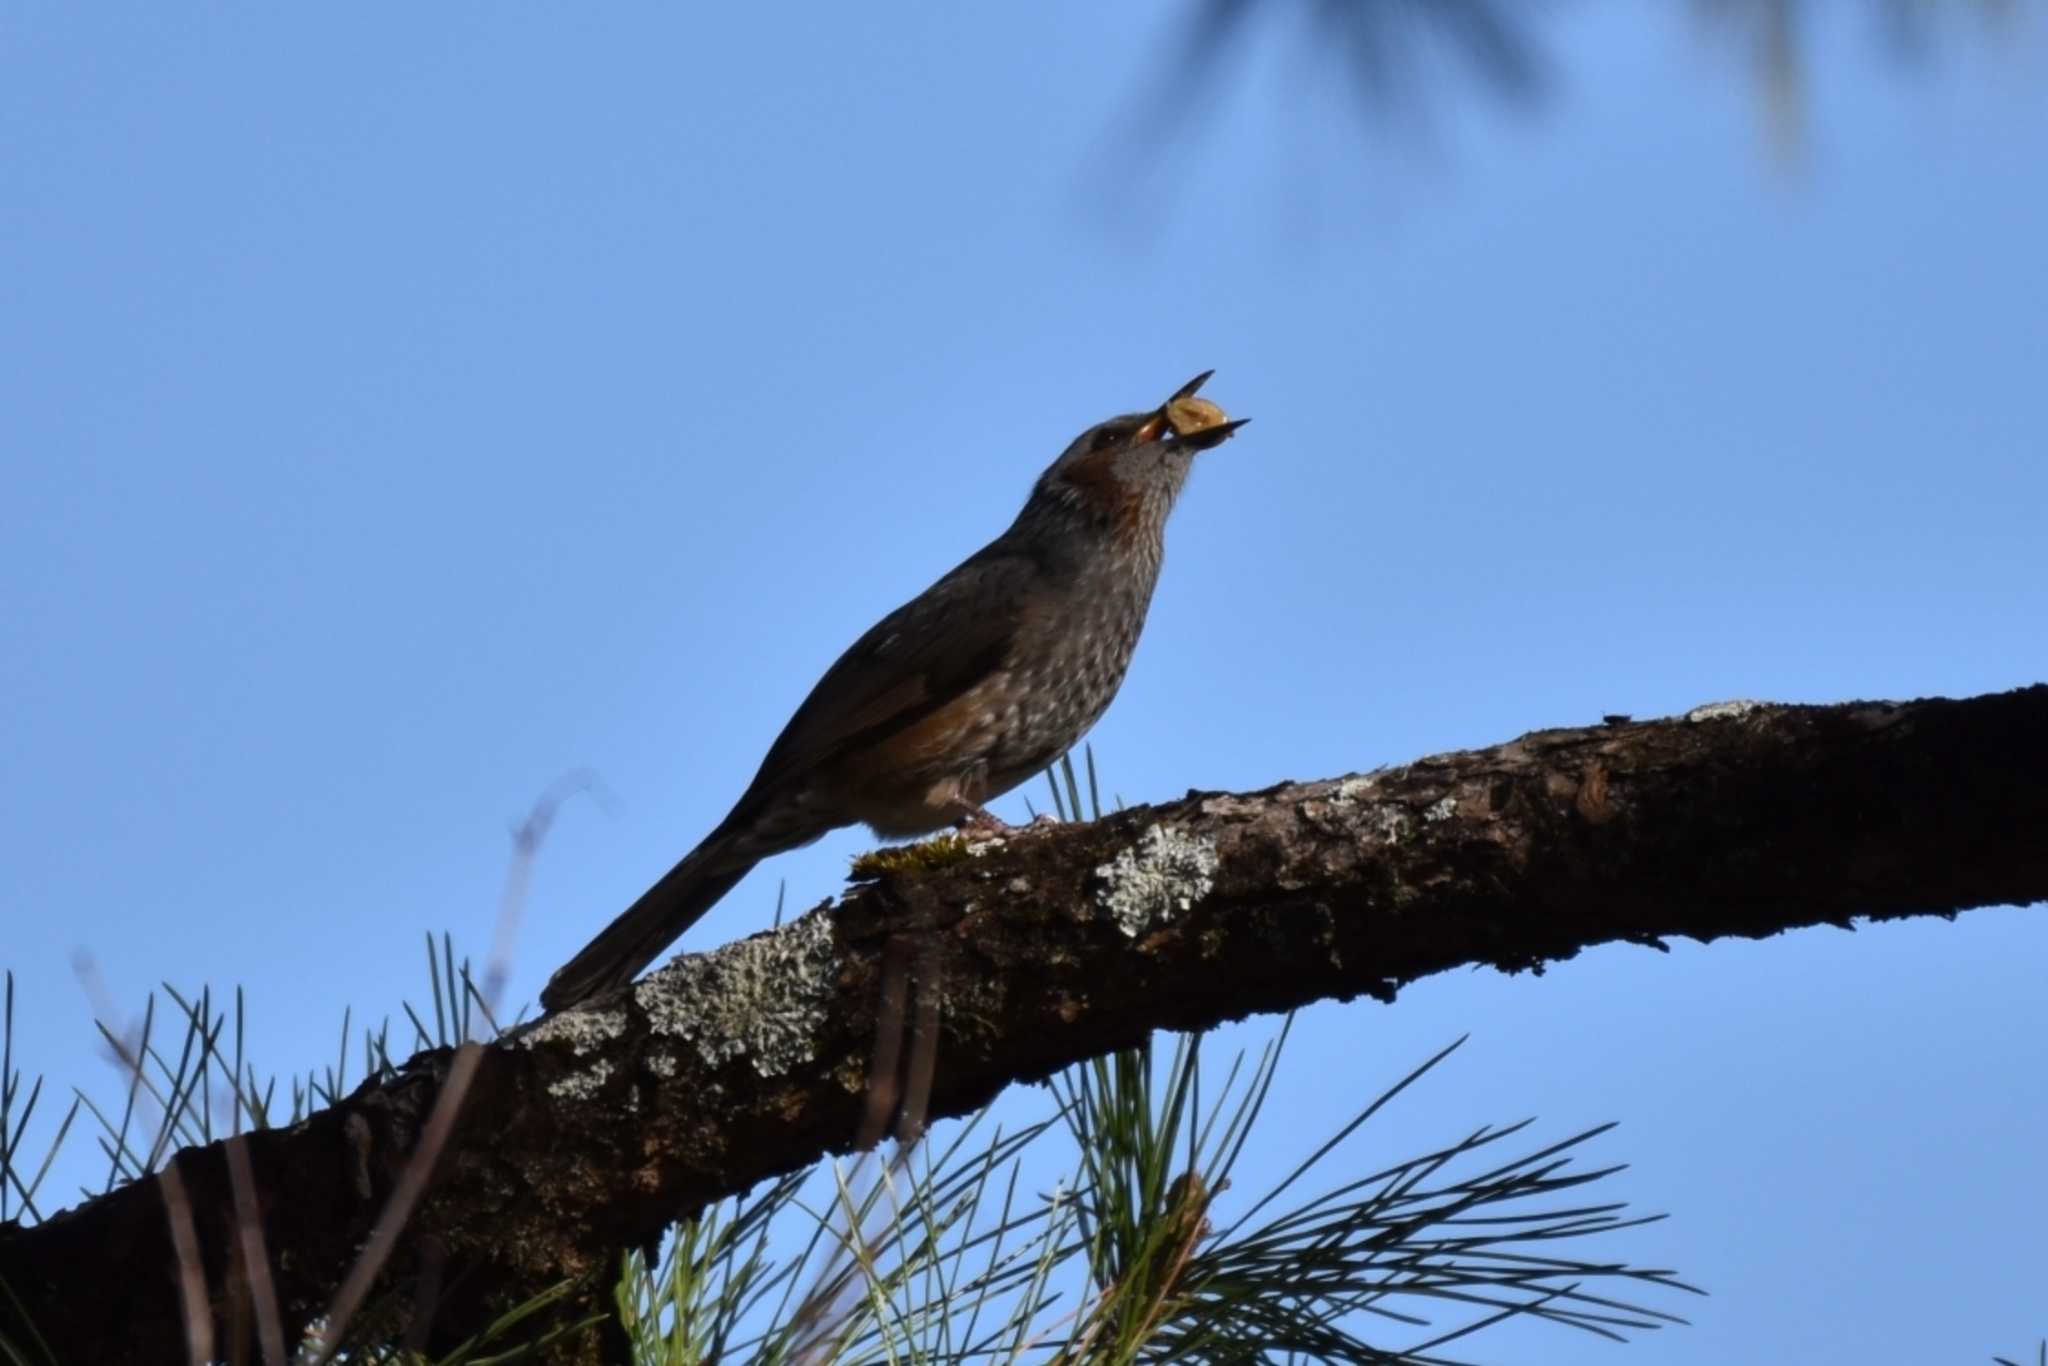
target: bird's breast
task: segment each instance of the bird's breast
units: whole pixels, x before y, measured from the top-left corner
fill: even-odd
[[[1057,610],[1030,616],[1020,630],[1007,661],[1008,686],[1003,690],[1001,713],[993,727],[989,766],[993,776],[1030,775],[1073,745],[1102,715],[1118,691],[1136,647],[1149,604],[1149,585],[1119,584],[1105,591],[1073,593]]]

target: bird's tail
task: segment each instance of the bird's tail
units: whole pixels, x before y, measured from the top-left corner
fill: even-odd
[[[626,984],[720,900],[770,850],[757,853],[733,846],[744,843],[720,832],[708,837],[553,975],[539,997],[545,1011],[569,1008],[603,991]]]

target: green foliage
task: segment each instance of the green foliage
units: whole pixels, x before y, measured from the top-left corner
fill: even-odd
[[[736,1326],[766,1295],[791,1278],[791,1267],[774,1272],[766,1251],[768,1223],[789,1207],[805,1176],[783,1177],[761,1195],[716,1206],[677,1226],[663,1275],[655,1277],[638,1251],[626,1254],[615,1295],[618,1317],[635,1349],[635,1360],[648,1366],[679,1366],[684,1363],[725,1359]]]
[[[22,1077],[13,1060],[14,1016],[14,977],[10,969],[4,978],[4,1003],[0,1003],[0,1223],[15,1217],[38,1223],[43,1217],[35,1197],[78,1111],[80,1102],[74,1099],[34,1172],[25,1175],[21,1161],[21,1146],[41,1094],[42,1078],[35,1078],[24,1098],[21,1091]]]
[[[975,1142],[983,1118],[966,1121],[942,1149],[918,1149],[885,1166],[874,1156],[787,1177],[751,1200],[734,1200],[679,1225],[659,1277],[650,1273],[635,1253],[627,1257],[617,1302],[638,1362],[674,1366],[719,1360],[842,1362],[956,1360],[975,1353],[969,1344],[1029,1330],[1030,1311],[1041,1305],[1048,1227],[1064,1227],[1054,1210],[1018,1207],[1018,1159],[1051,1122]]]
[[[734,1201],[680,1225],[660,1275],[628,1257],[617,1300],[639,1362],[678,1366],[734,1359],[849,1363],[1027,1359],[1090,1363],[1251,1361],[1296,1355],[1338,1362],[1445,1363],[1438,1348],[1510,1317],[1525,1316],[1610,1337],[1683,1321],[1668,1312],[1593,1293],[1594,1285],[1628,1283],[1661,1293],[1691,1290],[1668,1272],[1556,1255],[1555,1244],[1649,1222],[1621,1217],[1618,1203],[1555,1205],[1553,1197],[1616,1170],[1569,1171],[1569,1150],[1605,1132],[1607,1125],[1503,1161],[1491,1154],[1524,1125],[1491,1128],[1289,1205],[1285,1197],[1365,1123],[1450,1054],[1452,1045],[1387,1089],[1221,1230],[1234,1165],[1247,1147],[1279,1062],[1285,1029],[1247,1071],[1242,1057],[1205,1088],[1198,1038],[1180,1036],[1164,1064],[1140,1048],[1072,1068],[1052,1083],[1056,1114],[1032,1128],[973,1142],[987,1116],[966,1121],[944,1146],[785,1179],[750,1201]],[[1056,1127],[1073,1139],[1073,1161],[1047,1194],[1025,1196],[1024,1169]]]
[[[375,1342],[353,1346],[337,1360],[348,1366],[523,1366],[549,1361],[552,1347],[598,1326],[603,1316],[594,1315],[566,1320],[535,1334],[526,1327],[529,1321],[562,1303],[574,1289],[574,1282],[564,1281],[504,1313],[482,1330],[438,1358],[401,1346]],[[313,1358],[310,1343],[297,1359],[302,1365]]]
[[[235,990],[231,1015],[206,988],[189,997],[167,982],[161,989],[175,1010],[175,1043],[163,1047],[156,993],[146,999],[139,1023],[120,1029],[103,1017],[95,1020],[106,1054],[122,1084],[118,1105],[103,1105],[83,1088],[74,1088],[74,1101],[33,1176],[25,1179],[16,1152],[41,1088],[38,1080],[11,1132],[7,1124],[20,1077],[12,1069],[12,975],[8,974],[0,1096],[0,1217],[7,1217],[5,1191],[14,1191],[30,1221],[41,1219],[33,1198],[80,1107],[97,1122],[108,1167],[99,1191],[80,1190],[86,1199],[156,1171],[171,1152],[234,1134],[296,1123],[317,1109],[333,1105],[363,1081],[392,1075],[389,1019],[353,1040],[351,1013],[344,1011],[334,1061],[291,1075],[289,1107],[279,1105],[277,1076],[262,1077],[248,1052],[248,1025],[243,992]],[[414,1029],[413,1048],[448,1047],[472,1037],[479,1022],[493,1035],[499,1032],[465,959],[457,962],[449,935],[437,946],[431,934],[425,943],[434,1020],[432,1030],[408,1002],[401,1005]],[[352,1050],[358,1059],[355,1076],[349,1072]]]

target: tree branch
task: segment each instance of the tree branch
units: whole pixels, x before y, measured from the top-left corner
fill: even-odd
[[[473,1332],[486,1312],[557,1278],[609,1274],[614,1248],[652,1242],[672,1219],[848,1144],[862,1127],[877,1037],[937,1002],[940,1021],[928,1094],[933,1117],[970,1112],[1003,1088],[1171,1028],[1190,1029],[1328,998],[1393,997],[1408,982],[1459,965],[1535,970],[1602,942],[1769,936],[1785,929],[2048,900],[2048,685],[1977,699],[1807,707],[1725,703],[1678,718],[1538,732],[1490,749],[1440,755],[1374,774],[1232,794],[1200,794],[1085,825],[1035,826],[977,846],[956,837],[886,861],[894,868],[781,929],[675,962],[626,993],[537,1023],[486,1050],[456,1134],[383,1282],[401,1316],[428,1238],[440,1259],[439,1329]],[[295,1330],[321,1311],[398,1179],[450,1062],[437,1050],[294,1128],[253,1134],[246,1143],[287,1326]],[[155,1181],[141,1182],[31,1228],[0,1226],[0,1272],[62,1360],[167,1360],[181,1337],[175,1259]],[[236,1233],[233,1188],[218,1144],[179,1157],[217,1311]],[[911,1005],[882,989],[886,963],[909,964]],[[0,1332],[19,1328],[0,1295]]]

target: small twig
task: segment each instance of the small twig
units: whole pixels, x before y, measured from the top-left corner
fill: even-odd
[[[418,1145],[382,1210],[370,1236],[329,1308],[323,1329],[309,1356],[310,1366],[319,1366],[331,1356],[347,1327],[360,1308],[395,1247],[400,1234],[425,1191],[435,1163],[452,1135],[459,1110],[481,1061],[482,1045],[467,1041],[456,1048],[446,1077]]]
[[[194,1366],[201,1366],[215,1359],[213,1325],[204,1270],[199,1251],[191,1205],[174,1154],[159,1173],[157,1183],[164,1203],[171,1241],[176,1255],[180,1300],[187,1347],[187,1360]]]
[[[529,887],[534,860],[564,802],[578,794],[589,795],[602,809],[610,810],[612,803],[604,786],[594,770],[578,769],[561,776],[540,795],[525,819],[513,830],[514,854],[505,883],[490,957],[487,963],[483,993],[488,1016],[495,1017],[509,974],[512,952]]]
[[[206,1277],[191,1204],[173,1153],[158,1177],[175,1256],[182,1317],[185,1325],[188,1361],[197,1366],[214,1360],[214,1333]],[[72,955],[74,972],[118,1064],[128,1071],[131,1100],[139,1084],[145,1083],[142,1059],[136,1045],[105,1022],[115,1017],[111,998],[89,952],[79,948]],[[166,1112],[166,1126],[173,1118]]]
[[[894,1132],[899,1146],[894,1165],[900,1168],[924,1132],[936,1072],[941,994],[937,983],[930,980],[937,960],[927,944],[918,953],[920,990],[916,991],[917,1005],[901,1105]]]
[[[236,1134],[224,1144],[236,1212],[241,1258],[258,1327],[259,1342],[266,1366],[283,1366],[285,1355],[282,1326],[275,1289],[270,1270],[254,1176],[247,1150],[246,1135]]]
[[[437,1308],[446,1261],[446,1242],[438,1236],[430,1234],[421,1241],[420,1268],[413,1301],[414,1311],[405,1336],[405,1345],[409,1350],[424,1354],[427,1350],[432,1322]]]
[[[862,1120],[855,1146],[862,1155],[839,1196],[848,1226],[792,1320],[793,1359],[799,1362],[820,1360],[833,1335],[852,1312],[845,1297],[851,1285],[851,1266],[842,1271],[842,1261],[872,1269],[876,1251],[902,1216],[893,1199],[896,1179],[913,1155],[924,1130],[936,1068],[940,994],[930,981],[919,991],[917,976],[930,977],[933,957],[927,944],[914,950],[909,936],[893,935],[884,947],[875,1041]],[[888,1190],[893,1198],[880,1230],[871,1235],[864,1230],[859,1204],[852,1194],[892,1116],[897,1149],[878,1174],[875,1191]],[[907,1059],[904,1049],[906,998],[914,993],[916,1001]],[[908,960],[915,952],[920,973],[911,973]]]
[[[366,1299],[430,1181],[431,1175],[455,1128],[459,1112],[483,1057],[482,1045],[466,1040],[455,1049],[447,1074],[421,1137],[365,1244],[330,1305],[322,1331],[310,1355],[311,1366],[324,1362],[336,1349],[345,1330]],[[526,819],[513,830],[514,852],[508,869],[484,991],[486,1014],[493,1015],[507,977],[511,948],[529,885],[532,864],[563,801],[579,792],[590,792],[602,802],[602,789],[593,773],[578,771],[561,778],[537,799]],[[422,1304],[416,1299],[414,1332],[426,1332],[421,1323]]]
[[[864,1154],[878,1144],[898,1104],[909,976],[908,966],[909,944],[906,936],[892,934],[883,947],[875,1039],[871,1057],[862,1121],[855,1135],[854,1148]]]

